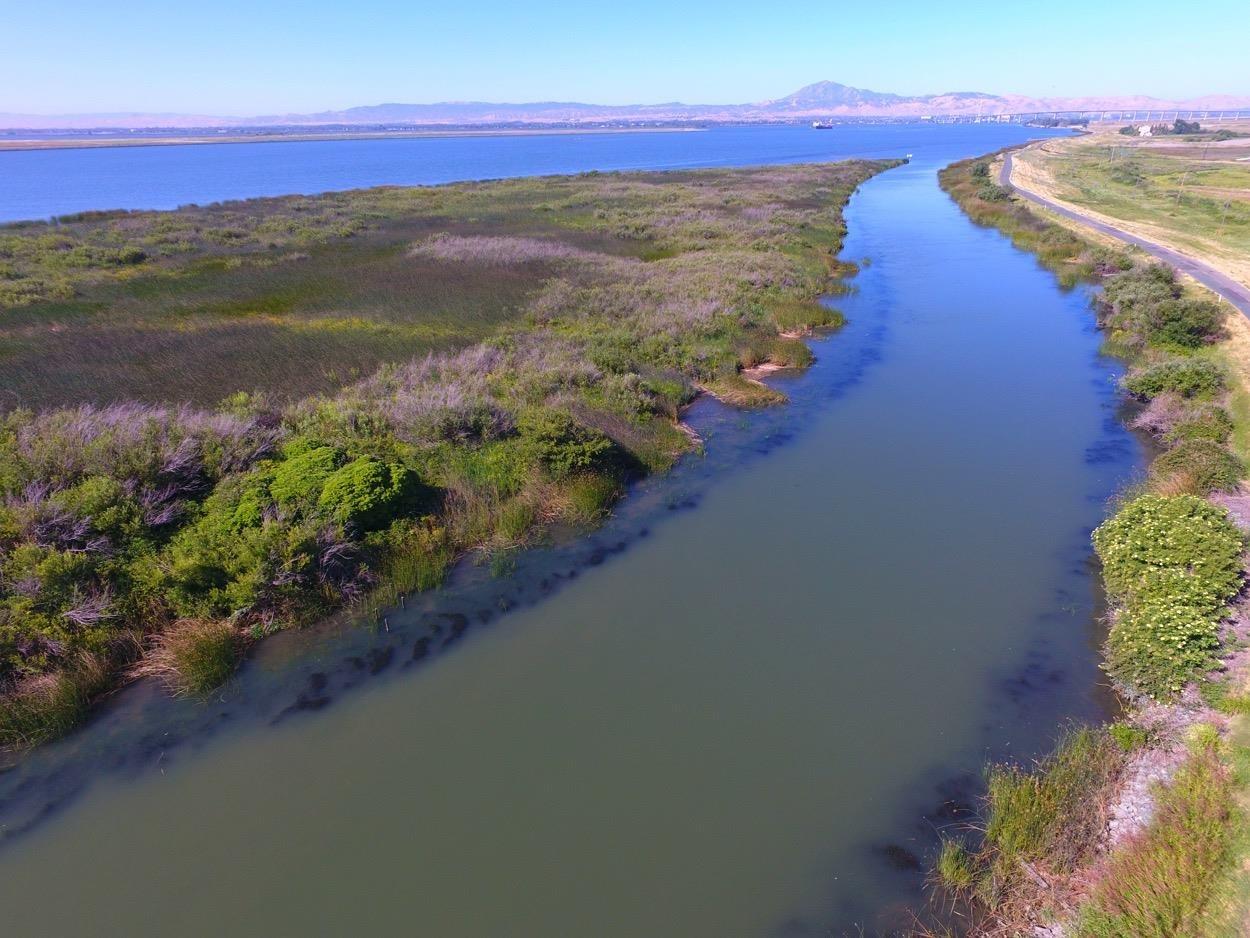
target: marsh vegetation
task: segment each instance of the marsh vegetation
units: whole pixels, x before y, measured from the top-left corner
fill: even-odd
[[[131,400],[190,402],[211,407],[236,390],[261,391],[291,401],[311,393],[328,393],[367,377],[382,364],[464,347],[510,327],[559,313],[581,293],[591,301],[659,311],[658,294],[668,290],[666,312],[696,318],[732,299],[745,281],[778,288],[758,301],[786,303],[800,329],[814,313],[807,294],[788,295],[783,282],[825,273],[827,260],[803,255],[841,236],[836,207],[870,166],[851,162],[816,177],[810,168],[565,176],[416,188],[387,187],[322,195],[249,200],[163,212],[103,212],[0,227],[0,410]]]
[[[0,421],[0,744],[34,743],[70,726],[94,694],[130,674],[161,674],[180,692],[202,692],[226,678],[245,643],[336,609],[438,585],[454,560],[469,553],[486,560],[531,541],[553,525],[588,525],[602,516],[632,477],[666,468],[693,444],[678,426],[678,410],[704,387],[746,406],[775,403],[779,396],[740,375],[745,365],[805,365],[811,355],[790,334],[839,321],[817,298],[848,268],[835,259],[844,233],[841,210],[855,186],[891,162],[856,162],[763,169],[564,177],[255,201],[164,213],[102,214],[5,229],[0,250],[7,263],[4,380],[22,403]]]

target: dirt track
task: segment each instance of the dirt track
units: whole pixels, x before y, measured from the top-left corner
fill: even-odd
[[[1124,242],[1138,247],[1193,278],[1233,305],[1250,319],[1250,289],[1207,264],[1194,258],[1100,220],[1092,218],[1074,209],[1014,184],[1011,179],[1012,169],[1012,155],[1009,151],[1005,156],[1000,174],[1000,185],[1015,191],[1024,198],[1060,215]]]

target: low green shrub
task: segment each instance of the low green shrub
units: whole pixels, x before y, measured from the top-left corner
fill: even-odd
[[[1226,602],[1240,590],[1242,537],[1225,510],[1192,495],[1147,495],[1131,501],[1094,532],[1094,545],[1103,563],[1103,574],[1109,593],[1124,604],[1110,631],[1105,669],[1123,685],[1136,692],[1161,699],[1175,695],[1191,680],[1215,663],[1214,654],[1219,645],[1219,624]]]
[[[1123,383],[1127,391],[1138,398],[1149,399],[1165,392],[1172,392],[1188,398],[1212,395],[1224,387],[1225,377],[1223,370],[1216,363],[1200,358],[1170,360],[1144,368],[1129,375]]]
[[[1171,492],[1183,491],[1197,495],[1205,495],[1215,491],[1229,491],[1235,489],[1244,473],[1244,469],[1237,457],[1215,440],[1200,438],[1191,438],[1183,440],[1156,458],[1150,468],[1152,479]]]
[[[1146,323],[1148,341],[1153,345],[1195,349],[1207,344],[1217,337],[1222,327],[1223,313],[1217,305],[1206,300],[1177,299],[1156,305],[1151,311]]]
[[[443,483],[449,485],[466,484],[475,489],[486,492],[497,498],[508,498],[520,492],[530,473],[533,464],[520,440],[514,439],[493,442],[477,447],[455,447],[446,453],[450,477]]]
[[[1222,444],[1230,439],[1234,426],[1232,418],[1224,408],[1209,404],[1200,406],[1183,420],[1164,433],[1162,437],[1166,443],[1176,443],[1188,440],[1208,440]]]
[[[1171,697],[1212,664],[1219,645],[1219,624],[1225,605],[1241,588],[1241,535],[1225,510],[1192,495],[1145,495],[1126,505],[1094,533],[1094,546],[1103,562],[1103,576],[1108,592],[1125,604],[1109,634],[1107,672],[1133,691],[1161,699]]]
[[[268,487],[269,492],[280,506],[293,509],[315,505],[327,480],[343,463],[343,454],[334,448],[325,446],[315,446],[295,451],[288,447],[289,456],[274,468]]]
[[[419,482],[415,474],[403,465],[385,463],[369,457],[359,457],[337,469],[325,479],[317,504],[327,517],[339,523],[352,525],[355,530],[370,531],[383,527],[406,509],[411,510],[417,497]]]
[[[614,458],[614,444],[605,434],[579,423],[566,411],[548,407],[525,410],[518,419],[517,428],[523,448],[556,478],[566,478],[574,473],[590,471],[604,467]]]
[[[310,532],[303,531],[288,522],[272,521],[263,525],[234,528],[220,523],[225,513],[212,512],[178,533],[165,554],[160,584],[162,597],[177,616],[189,618],[225,618],[251,612],[267,594],[274,599],[284,590],[274,582],[282,582],[291,587],[311,558]],[[309,549],[301,553],[300,545]]]
[[[989,202],[1007,202],[1010,196],[1010,190],[992,182],[985,182],[977,189],[977,195],[982,201]]]
[[[1127,753],[1144,747],[1149,739],[1149,733],[1144,728],[1125,722],[1117,722],[1109,725],[1106,730],[1113,742],[1123,751]]]

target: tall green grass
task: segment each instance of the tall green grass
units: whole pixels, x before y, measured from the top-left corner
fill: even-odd
[[[1199,740],[1193,753],[1158,796],[1154,819],[1143,833],[1115,851],[1106,870],[1079,916],[1075,933],[1082,938],[1165,938],[1202,934],[1202,925],[1215,882],[1227,857],[1230,844],[1233,807],[1230,775],[1209,735]]]

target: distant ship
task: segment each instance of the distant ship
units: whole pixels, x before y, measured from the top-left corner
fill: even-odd
[[[832,129],[835,125],[830,121],[821,121],[817,120],[812,122],[811,127],[814,129]]]

